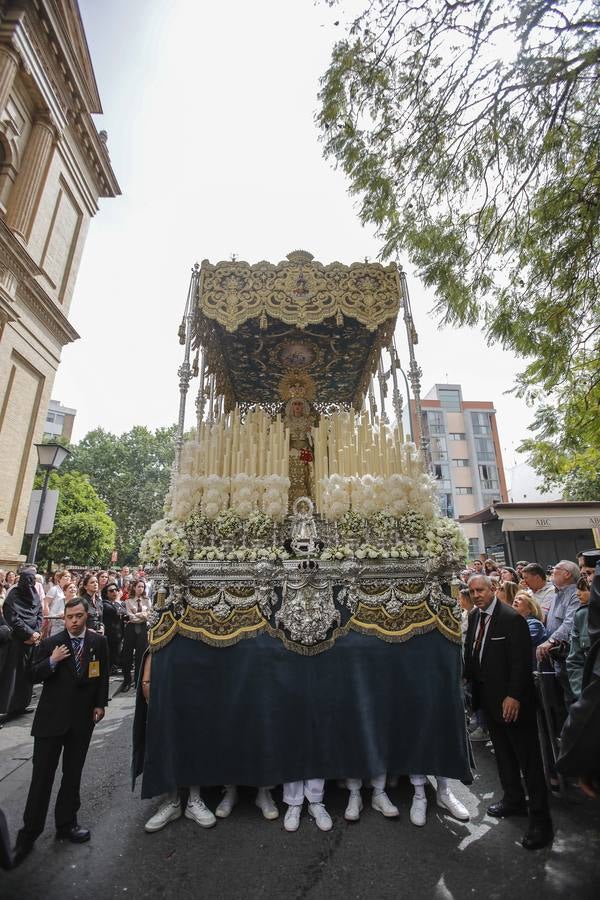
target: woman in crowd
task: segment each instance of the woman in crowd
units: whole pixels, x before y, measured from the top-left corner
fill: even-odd
[[[486,575],[490,576],[498,573],[498,566],[494,559],[489,558],[484,561],[484,570]]]
[[[18,584],[11,590],[6,598],[3,609],[3,615],[12,632],[10,645],[0,682],[0,714],[17,714],[25,711],[31,699],[33,688],[29,675],[29,666],[34,647],[41,640],[42,614],[42,605],[35,587],[35,574],[31,569],[20,573]]]
[[[535,648],[546,640],[547,636],[546,630],[543,624],[543,616],[541,608],[536,599],[527,591],[518,591],[515,596],[512,604],[519,614],[525,618],[529,629],[532,643],[533,653],[533,663],[535,668]]]
[[[503,566],[500,571],[500,576],[502,581],[512,583],[518,585],[519,581],[519,577],[515,569],[511,567],[507,566]]]
[[[500,580],[497,584],[495,593],[497,598],[502,602],[512,606],[516,595],[518,591],[518,585],[512,581]]]
[[[105,635],[108,643],[109,655],[109,668],[110,674],[117,674],[123,636],[123,621],[124,607],[120,599],[120,591],[115,581],[108,580],[101,592],[103,608],[103,620],[105,628]]]
[[[87,572],[82,579],[78,595],[87,600],[89,607],[87,622],[87,627],[104,635],[102,601],[98,592],[98,582],[96,574],[91,572]]]
[[[109,579],[108,572],[105,570],[101,570],[96,573],[98,584],[98,592],[101,597],[103,590],[107,584]]]
[[[128,691],[131,686],[131,666],[134,661],[134,684],[137,685],[139,673],[144,653],[147,647],[147,619],[151,608],[146,589],[146,582],[140,578],[132,587],[132,594],[125,602],[125,608],[126,614],[122,655],[123,680],[122,691]]]
[[[9,570],[5,573],[4,584],[6,594],[14,586],[16,579],[16,574],[13,570]]]
[[[71,575],[67,570],[57,571],[54,577],[54,583],[47,592],[45,599],[44,620],[44,637],[53,636],[64,629],[64,616],[65,588],[71,581]]]

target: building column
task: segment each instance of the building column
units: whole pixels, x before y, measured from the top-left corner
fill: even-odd
[[[19,60],[16,54],[10,48],[5,45],[0,45],[0,115],[4,111],[9,96],[12,89],[19,64]]]
[[[34,123],[27,143],[19,172],[9,198],[6,221],[10,228],[26,241],[31,227],[39,192],[45,178],[57,131],[46,117],[37,119]]]

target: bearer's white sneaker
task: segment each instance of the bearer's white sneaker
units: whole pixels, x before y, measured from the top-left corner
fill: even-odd
[[[377,793],[373,793],[372,800],[372,808],[381,813],[386,817],[399,817],[399,810],[390,800],[386,792],[384,790]]]
[[[427,798],[425,796],[421,797],[414,795],[412,802],[409,817],[412,824],[422,828],[426,823]]]
[[[226,787],[222,798],[215,811],[215,815],[219,818],[225,818],[229,816],[237,802],[237,789],[234,787]]]
[[[360,817],[360,814],[363,808],[363,802],[359,791],[351,791],[349,797],[348,803],[343,817],[348,821],[358,821]]]
[[[448,790],[442,792],[438,790],[436,794],[437,803],[438,807],[445,809],[456,819],[462,821],[469,821],[470,817],[469,813],[465,806]]]
[[[178,795],[169,795],[167,799],[162,803],[154,814],[145,824],[145,832],[152,833],[158,831],[165,827],[169,822],[179,818],[182,814],[180,801]]]
[[[328,831],[332,829],[333,825],[332,820],[323,803],[310,803],[308,806],[309,813],[314,820],[318,828],[322,831]]]
[[[298,805],[289,805],[284,818],[284,829],[289,832],[293,832],[297,831],[299,826],[302,806]]]
[[[185,817],[194,821],[203,828],[209,828],[216,825],[216,817],[206,806],[200,798],[189,798],[185,811]]]
[[[260,809],[265,819],[270,820],[276,820],[279,816],[279,811],[272,798],[270,789],[262,787],[258,789],[255,801],[256,806]]]

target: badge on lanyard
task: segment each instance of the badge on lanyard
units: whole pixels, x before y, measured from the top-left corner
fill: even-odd
[[[93,657],[89,660],[88,673],[88,678],[95,678],[100,676],[100,662]]]

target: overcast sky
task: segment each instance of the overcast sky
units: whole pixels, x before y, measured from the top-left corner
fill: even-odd
[[[52,396],[77,410],[74,440],[98,425],[118,434],[138,423],[153,428],[175,422],[178,408],[178,369],[182,350],[176,337],[194,261],[230,259],[232,253],[252,263],[265,259],[278,263],[293,249],[306,249],[322,262],[376,260],[380,248],[371,231],[361,227],[343,175],[323,159],[314,120],[319,77],[327,67],[331,46],[341,32],[333,23],[341,13],[311,0],[233,0],[220,4],[203,0],[79,0],[104,111],[96,126],[107,130],[112,164],[122,189],[122,197],[104,201],[91,225],[70,316],[82,339],[65,348]],[[476,330],[439,329],[430,311],[433,301],[405,263],[420,342],[416,352],[423,370],[423,394],[436,382],[461,383],[465,400],[494,400],[506,468],[515,463],[515,446],[527,432],[532,415],[522,402],[506,394],[521,363],[499,349],[487,347]],[[191,395],[187,418],[191,425],[195,414]]]

